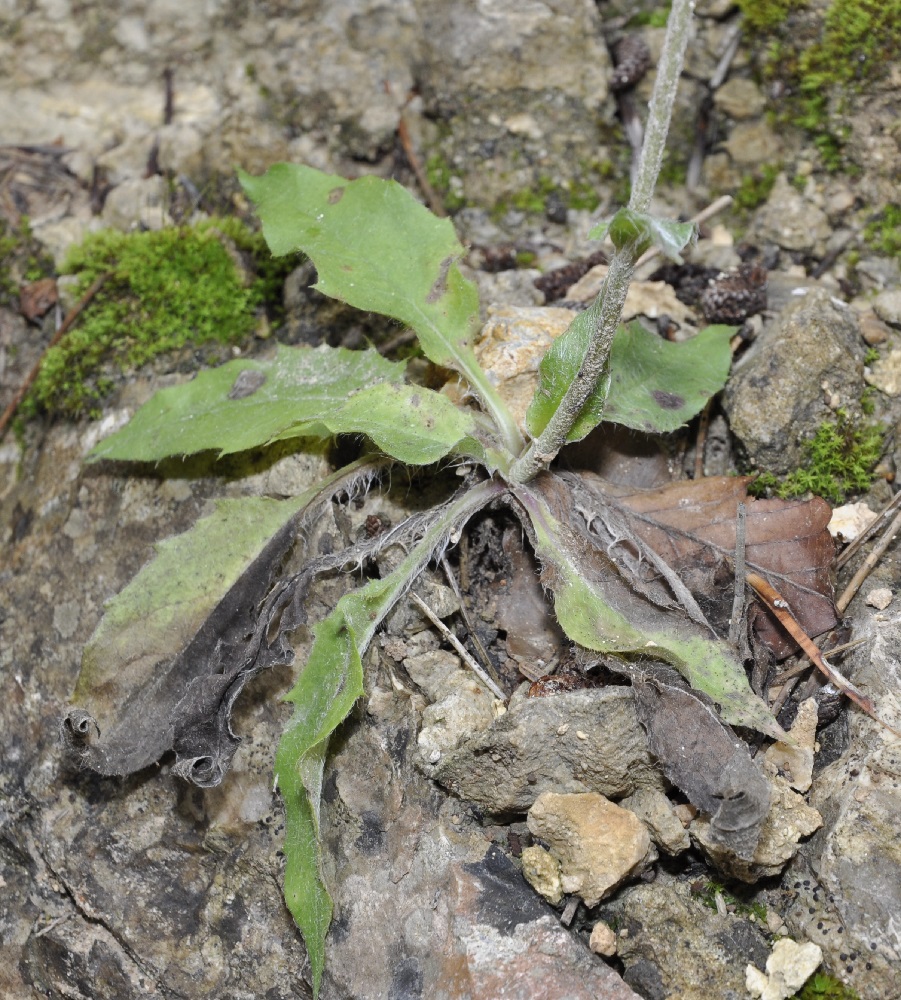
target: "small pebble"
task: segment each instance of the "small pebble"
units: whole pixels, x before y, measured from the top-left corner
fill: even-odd
[[[892,591],[888,588],[884,587],[872,590],[866,597],[866,604],[879,610],[884,610],[891,604],[893,597]]]
[[[616,934],[610,926],[602,920],[594,925],[590,936],[589,947],[594,953],[609,957],[615,954],[617,950],[617,945]]]

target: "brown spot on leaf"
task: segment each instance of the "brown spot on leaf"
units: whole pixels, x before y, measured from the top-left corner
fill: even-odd
[[[418,394],[415,394],[410,397],[410,403],[412,407],[416,408],[420,405],[421,399]]]
[[[439,268],[439,273],[428,294],[426,299],[427,303],[432,304],[436,303],[447,292],[447,279],[450,268],[454,261],[454,255],[449,255],[441,261]]]
[[[248,397],[257,391],[267,381],[267,376],[264,372],[254,369],[245,369],[239,373],[231,389],[228,394],[228,398],[232,400],[236,400]]]
[[[682,408],[685,404],[684,398],[675,393],[671,393],[661,390],[655,390],[651,393],[655,401],[662,409],[669,410],[676,410]]]
[[[345,192],[345,186],[339,186],[334,188],[329,192],[327,200],[330,205],[338,204]]]

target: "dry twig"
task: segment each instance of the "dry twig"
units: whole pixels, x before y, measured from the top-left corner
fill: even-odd
[[[901,737],[901,733],[885,722],[876,715],[873,702],[840,673],[837,669],[827,662],[819,649],[797,622],[787,602],[766,580],[754,573],[749,573],[746,580],[782,625],[816,666],[827,677],[831,684],[856,704],[870,717],[895,735]]]
[[[72,326],[86,306],[87,306],[110,276],[109,272],[102,274],[91,284],[82,297],[68,313],[48,344],[39,359],[26,377],[13,399],[0,417],[0,441],[2,439],[19,406],[38,375],[47,352],[59,342]]]

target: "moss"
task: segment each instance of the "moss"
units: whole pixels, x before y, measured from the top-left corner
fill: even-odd
[[[667,23],[671,7],[671,3],[667,3],[658,8],[650,11],[638,12],[630,17],[627,23],[628,28],[633,29],[637,27],[646,26],[657,28],[665,28]]]
[[[597,190],[597,186],[589,181],[580,181],[576,180],[569,184],[566,194],[566,201],[569,208],[576,210],[594,211],[600,203],[600,197]]]
[[[703,905],[713,910],[717,910],[716,896],[720,894],[726,906],[730,908],[732,912],[738,915],[756,917],[760,922],[765,923],[767,911],[765,905],[756,901],[743,901],[731,892],[722,884],[715,880],[710,880],[702,885],[696,892],[693,887],[693,892]]]
[[[781,26],[790,12],[794,9],[804,5],[804,0],[738,0],[738,5],[743,14],[745,25],[750,29],[758,31],[769,31],[774,30]]]
[[[810,133],[827,170],[847,169],[844,150],[850,134],[849,126],[838,118],[847,106],[848,96],[882,74],[901,47],[901,0],[831,0],[819,22],[798,18],[796,14],[812,6],[809,0],[738,0],[747,24],[757,35],[764,45],[763,74],[765,78],[785,84],[786,97],[782,117]]]
[[[442,198],[443,206],[448,213],[454,213],[465,207],[466,201],[464,197],[455,191],[452,181],[454,174],[449,163],[441,152],[433,152],[427,159],[425,165],[426,175],[430,185]]]
[[[864,365],[871,366],[880,360],[880,353],[876,347],[870,347],[865,353],[863,361]],[[863,406],[863,397],[861,402]]]
[[[806,465],[780,479],[771,473],[762,473],[752,485],[751,490],[756,496],[769,491],[782,498],[798,497],[810,493],[823,497],[833,503],[842,503],[851,495],[864,492],[872,485],[874,478],[872,471],[881,456],[885,432],[881,425],[862,422],[854,423],[844,409],[836,411],[835,419],[824,422],[813,437],[805,446]]]
[[[14,228],[0,218],[0,307],[18,308],[19,291],[22,284],[35,281],[52,275],[54,270],[52,260],[35,240],[27,217],[22,217],[18,227]]]
[[[852,989],[845,985],[841,981],[826,973],[815,973],[805,984],[803,988],[793,997],[788,1000],[860,1000],[859,995]]]
[[[901,255],[901,205],[892,203],[887,205],[878,216],[867,224],[864,229],[863,237],[866,243],[873,249],[888,256],[896,256]]]
[[[744,175],[741,184],[734,196],[735,205],[740,209],[751,211],[765,202],[772,190],[779,173],[779,165],[767,164],[751,173]]]
[[[255,326],[257,309],[266,301],[278,299],[285,272],[297,262],[287,258],[273,259],[259,234],[254,234],[237,219],[212,219],[195,226],[125,234],[117,231],[99,231],[71,250],[62,271],[78,276],[73,295],[79,299],[100,274],[110,275],[67,336],[48,352],[23,410],[28,416],[40,410],[72,416],[94,411],[111,388],[115,371],[128,371],[169,350],[210,343],[233,344],[247,336]],[[232,257],[237,252],[257,271],[248,282]]]

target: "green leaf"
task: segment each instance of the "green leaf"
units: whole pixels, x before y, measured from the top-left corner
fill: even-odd
[[[334,610],[314,629],[314,641],[310,656],[287,700],[295,704],[295,711],[277,749],[275,768],[286,811],[286,865],[284,891],[286,902],[304,937],[313,972],[314,996],[318,994],[325,958],[325,939],[332,913],[332,904],[320,868],[319,815],[323,767],[329,736],[344,719],[363,690],[362,657],[382,620],[413,582],[436,550],[440,550],[454,530],[477,510],[504,491],[501,485],[487,480],[435,512],[422,535],[395,571],[344,596]]]
[[[617,329],[612,345],[609,363],[609,378],[590,397],[568,437],[569,442],[580,440],[604,419],[639,430],[662,433],[674,431],[701,410],[711,396],[722,389],[728,377],[731,358],[729,343],[734,327],[710,326],[684,342],[670,342],[646,330],[639,321],[634,321]],[[541,433],[579,369],[592,332],[588,313],[579,313],[564,334],[555,340],[540,363],[538,387],[526,415],[527,429],[534,437]]]
[[[186,532],[157,543],[155,556],[106,607],[104,616],[83,651],[82,667],[75,694],[76,699],[92,699],[98,690],[104,692],[112,684],[123,695],[115,710],[120,711],[128,693],[157,678],[160,666],[187,646],[213,611],[277,531],[323,490],[321,485],[297,497],[282,501],[259,497],[219,500],[212,515],[202,518]]]
[[[268,244],[275,256],[303,250],[315,264],[318,276],[317,290],[364,310],[378,312],[404,322],[415,331],[428,359],[461,372],[492,412],[513,452],[522,442],[512,417],[476,360],[471,344],[478,327],[478,293],[475,285],[463,277],[456,263],[465,253],[449,220],[437,218],[397,183],[367,176],[350,182],[302,165],[276,164],[261,178],[239,173],[242,185],[257,207]]]
[[[617,250],[629,250],[636,259],[654,245],[667,257],[677,263],[681,263],[680,253],[697,238],[697,226],[692,222],[684,223],[659,218],[623,207],[609,221],[600,223],[589,232],[589,238],[599,240],[608,235]]]
[[[483,454],[472,438],[477,432],[473,411],[457,408],[446,397],[427,389],[402,384],[403,365],[387,361],[373,351],[352,351],[341,348],[293,348],[280,345],[276,358],[270,361],[236,360],[200,374],[189,383],[160,391],[140,410],[126,427],[98,444],[89,458],[146,461],[214,449],[223,455],[294,437],[327,437],[341,433],[365,434],[373,439],[382,451],[409,464],[427,464],[441,458],[467,439],[470,453]]]
[[[750,727],[777,739],[786,737],[763,701],[751,690],[742,667],[726,644],[711,637],[685,615],[663,610],[623,584],[615,570],[605,580],[594,568],[584,540],[567,524],[566,496],[558,479],[552,485],[547,477],[536,481],[536,488],[518,487],[514,493],[527,510],[534,533],[535,548],[544,570],[543,580],[553,589],[555,613],[562,628],[571,639],[590,650],[635,659],[645,658],[666,662],[680,672],[692,688],[709,696],[719,707],[723,719],[732,724]]]

